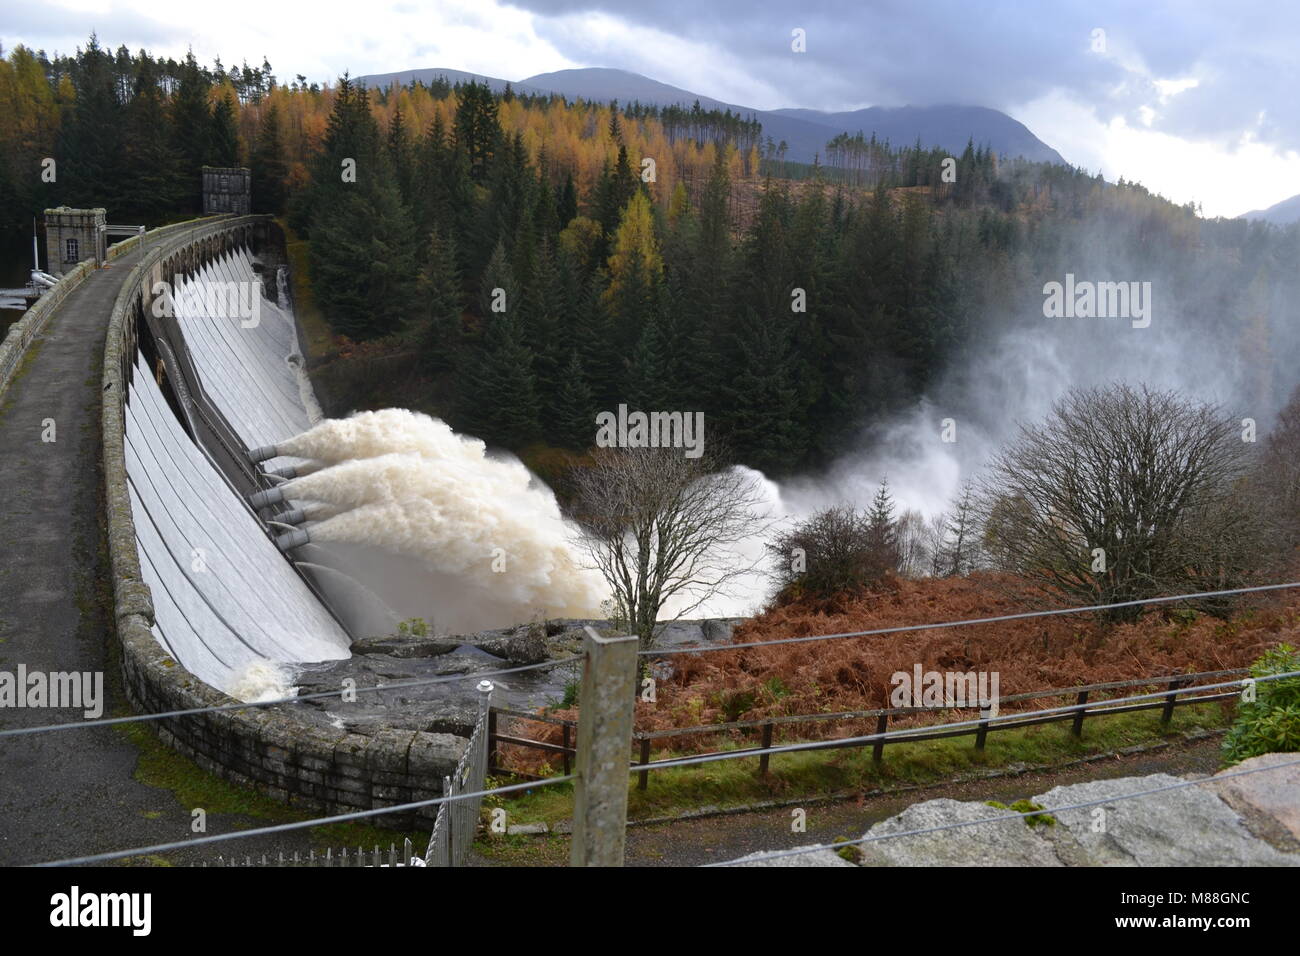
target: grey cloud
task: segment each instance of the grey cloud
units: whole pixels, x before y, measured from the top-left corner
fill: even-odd
[[[960,103],[1009,110],[1058,89],[1090,105],[1103,122],[1120,115],[1137,124],[1141,105],[1157,110],[1153,128],[1176,135],[1234,141],[1248,131],[1279,148],[1300,148],[1300,101],[1294,95],[1300,74],[1300,8],[1258,0],[1211,6],[1168,1],[1141,5],[1113,0],[1045,5],[1004,0],[979,4],[949,0],[927,3],[887,0],[865,6],[816,1],[764,6],[742,0],[671,0],[654,4],[630,0],[511,0],[512,5],[539,15],[538,30],[568,58],[594,65],[626,65],[592,62],[581,31],[574,31],[567,16],[596,11],[723,50],[748,66],[749,75],[789,94],[787,105],[832,108]],[[1158,91],[1142,73],[1127,71],[1117,58],[1093,54],[1089,45],[1093,28],[1105,29],[1111,52],[1130,51],[1159,79],[1200,74],[1203,83],[1160,105]],[[795,27],[807,30],[807,54],[790,52],[790,32]],[[656,77],[689,86],[688,77]]]
[[[51,9],[37,4],[7,4],[0,30],[6,49],[22,44],[34,50],[44,50],[51,56],[56,53],[71,54],[79,47],[84,48],[92,32],[96,32],[102,47],[113,51],[124,42],[133,53],[142,47],[150,49],[172,44],[187,37],[193,28],[187,24],[172,25],[117,6],[108,14],[78,13],[65,11],[63,16],[51,15]]]

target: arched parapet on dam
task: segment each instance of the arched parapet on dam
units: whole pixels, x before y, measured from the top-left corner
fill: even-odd
[[[116,624],[124,682],[131,703],[143,713],[237,706],[240,702],[217,687],[241,663],[270,657],[270,646],[293,648],[292,639],[334,641],[345,658],[349,639],[263,531],[240,492],[258,479],[247,456],[247,428],[227,414],[196,339],[192,351],[184,337],[188,327],[154,306],[179,277],[204,273],[230,276],[236,260],[247,270],[247,250],[264,249],[279,237],[271,217],[245,216],[205,220],[141,237],[156,240],[120,288],[109,319],[102,378],[102,428],[106,518]],[[156,721],[162,740],[208,771],[313,813],[342,813],[434,798],[464,750],[464,739],[450,734],[388,729],[365,735],[297,718],[294,705],[165,718]],[[208,550],[200,585],[185,569],[192,540]],[[224,661],[223,645],[204,659],[203,628],[210,628],[239,653]],[[406,815],[396,823],[414,824],[416,815]],[[417,815],[432,820],[436,806]]]

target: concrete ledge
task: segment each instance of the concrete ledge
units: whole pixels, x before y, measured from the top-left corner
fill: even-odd
[[[312,813],[327,815],[391,806],[441,793],[443,777],[452,773],[467,743],[462,737],[419,731],[382,730],[370,737],[297,721],[291,704],[165,718],[155,721],[160,739],[207,770],[231,782]],[[138,242],[163,237],[171,240],[152,247],[125,282],[111,312],[105,349],[101,413],[107,533],[123,679],[129,700],[139,712],[156,713],[220,706],[238,706],[240,702],[203,683],[164,651],[151,632],[155,614],[148,587],[142,579],[125,466],[123,409],[127,386],[122,373],[134,348],[135,303],[144,283],[166,257],[192,243],[270,220],[264,216],[224,217],[174,225],[120,243],[109,250],[110,259],[130,251]],[[432,822],[438,810],[435,806],[376,818],[375,822],[407,828]]]

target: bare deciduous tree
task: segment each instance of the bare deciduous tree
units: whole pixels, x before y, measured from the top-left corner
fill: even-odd
[[[929,560],[927,545],[928,528],[924,517],[919,510],[910,509],[903,512],[896,521],[896,531],[900,574],[909,578],[921,577],[927,572]]]
[[[1031,580],[1045,590],[1091,603],[1107,604],[1179,592],[1230,588],[1246,581],[1258,563],[1260,521],[1242,486],[1251,461],[1237,424],[1213,406],[1196,403],[1175,393],[1116,387],[1070,391],[1041,424],[1021,427],[1019,436],[996,457],[980,488],[979,516],[984,527],[984,544],[996,563]],[[1116,609],[1111,618],[1135,619],[1141,607]],[[1222,614],[1225,602],[1205,602],[1203,609]]]
[[[728,585],[754,570],[756,560],[747,560],[741,547],[748,539],[765,534],[768,524],[759,488],[749,472],[722,467],[716,454],[707,452],[698,458],[686,458],[679,448],[618,448],[599,452],[590,466],[578,469],[574,476],[574,516],[586,532],[582,544],[590,560],[610,586],[619,615],[624,618],[644,649],[652,648],[660,613],[671,598],[684,602],[678,617],[695,609],[711,596],[727,592]]]

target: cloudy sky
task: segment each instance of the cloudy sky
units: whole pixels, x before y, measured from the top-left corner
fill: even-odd
[[[0,40],[7,49],[20,42],[49,51],[72,52],[95,29],[103,44],[181,56],[188,46],[204,61],[260,63],[266,55],[282,80],[300,73],[322,83],[348,69],[354,75],[423,67],[453,68],[515,80],[546,71],[587,66],[619,67],[725,101],[762,109],[797,106],[826,109],[955,103],[999,108],[1021,121],[1068,160],[1112,179],[1131,178],[1178,202],[1200,201],[1206,215],[1233,216],[1300,193],[1300,7],[1285,0],[1235,0],[1231,3],[1003,0],[862,0],[834,3],[806,0],[773,4],[747,0],[456,0],[357,3],[353,0],[223,0],[219,17],[195,17],[199,5],[165,0],[0,0]],[[806,34],[806,52],[791,50],[792,30]]]

